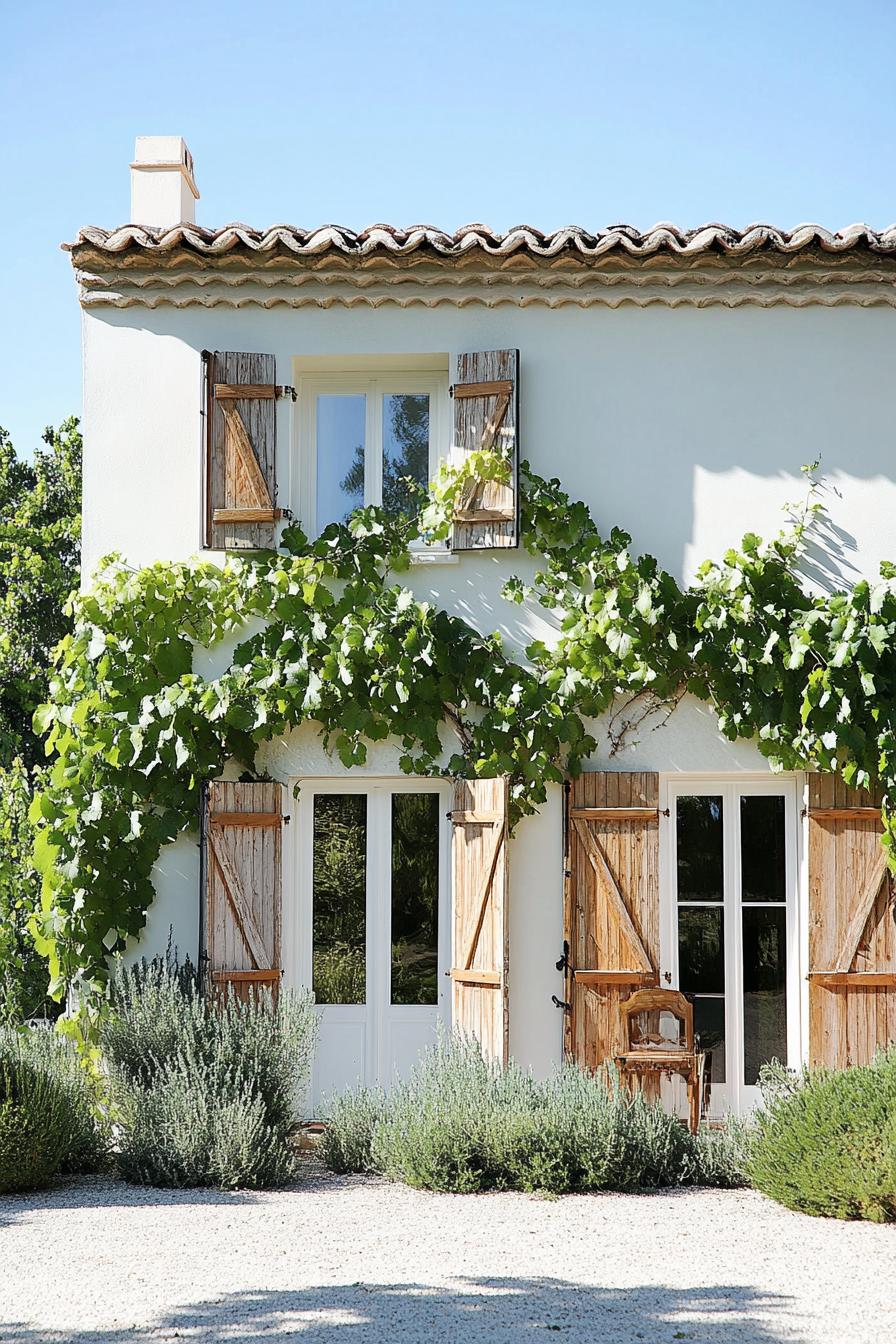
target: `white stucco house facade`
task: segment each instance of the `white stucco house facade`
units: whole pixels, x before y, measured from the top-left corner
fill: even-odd
[[[588,505],[603,532],[618,524],[682,583],[750,530],[767,535],[780,528],[783,505],[802,494],[801,464],[820,457],[832,523],[811,554],[813,583],[851,584],[894,556],[892,521],[896,513],[896,231],[749,228],[561,230],[548,236],[524,227],[500,236],[477,224],[450,234],[431,228],[198,227],[192,158],[177,136],[138,139],[130,225],[84,229],[71,247],[84,321],[84,582],[110,551],[136,565],[222,552],[228,523],[215,522],[209,454],[216,452],[207,383],[264,383],[296,390],[265,403],[272,418],[277,511],[289,510],[311,534],[362,498],[379,503],[390,460],[402,449],[395,411],[414,410],[431,470],[451,452],[459,358],[472,352],[519,352],[511,374],[516,452]],[[603,732],[589,792],[551,787],[548,801],[505,845],[507,959],[498,969],[510,1055],[543,1075],[568,1051],[588,1059],[587,1022],[619,1002],[621,962],[570,965],[570,909],[601,894],[568,889],[586,862],[568,808],[588,810],[623,896],[643,911],[625,882],[648,882],[651,912],[642,919],[647,962],[633,982],[678,985],[694,1001],[698,1027],[714,1049],[714,1108],[744,1110],[754,1103],[758,1065],[773,1054],[795,1064],[812,1055],[810,994],[827,994],[841,1022],[843,1063],[862,1053],[850,1024],[859,995],[876,994],[878,1038],[896,1037],[895,995],[882,978],[870,989],[811,988],[813,971],[810,847],[813,801],[808,775],[773,775],[753,743],[725,741],[707,706],[686,700],[665,724],[614,755]],[[282,833],[282,969],[284,984],[313,985],[315,925],[315,851],[330,807],[362,824],[355,899],[364,909],[361,988],[323,1000],[314,1107],[330,1089],[359,1079],[387,1084],[451,1014],[453,888],[451,783],[402,776],[397,745],[373,743],[365,767],[348,770],[324,751],[311,724],[261,749],[260,768],[284,785],[291,821]],[[550,634],[539,608],[505,602],[500,589],[510,573],[528,574],[532,561],[514,545],[421,551],[404,583],[481,630],[498,630],[513,649]],[[418,1001],[396,994],[389,930],[400,885],[394,840],[405,807],[427,872],[431,975]],[[159,952],[169,939],[194,960],[203,953],[203,881],[197,833],[166,849],[156,868],[156,898],[139,952]],[[816,824],[862,850],[852,871],[857,896],[878,835],[866,800],[815,798]],[[871,956],[880,977],[896,970],[893,931],[882,926],[857,949],[856,975]],[[648,855],[649,878],[625,877],[611,860],[625,849]],[[226,354],[267,357],[241,380]],[[227,666],[229,648],[197,654],[204,670]],[[363,483],[346,486],[360,444]],[[237,521],[232,528],[247,545],[253,528]]]

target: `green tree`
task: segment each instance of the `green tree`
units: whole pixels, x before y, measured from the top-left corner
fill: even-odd
[[[64,606],[79,580],[81,521],[81,436],[76,419],[70,418],[57,429],[47,428],[42,438],[46,447],[38,449],[31,464],[17,455],[7,432],[0,427],[0,764],[7,765],[20,756],[29,770],[44,757],[42,743],[32,730],[32,713],[47,697],[51,657],[57,643],[72,627]]]
[[[48,978],[45,960],[38,956],[26,925],[40,902],[40,880],[31,860],[33,836],[28,814],[31,795],[42,773],[43,747],[32,726],[33,712],[46,697],[53,650],[72,625],[66,603],[79,578],[81,516],[81,437],[76,419],[66,420],[59,429],[47,428],[32,463],[17,456],[7,431],[0,429],[0,1020],[19,1020],[39,1011],[46,996]]]

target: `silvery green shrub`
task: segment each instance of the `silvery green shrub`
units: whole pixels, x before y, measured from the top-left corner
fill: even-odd
[[[396,1085],[388,1095],[361,1090],[334,1100],[322,1150],[325,1162],[337,1171],[374,1171],[415,1186],[458,1192],[505,1188],[560,1193],[569,1191],[630,1190],[676,1184],[741,1184],[745,1183],[731,1128],[694,1137],[660,1106],[622,1089],[614,1072],[602,1070],[596,1077],[568,1064],[542,1082],[513,1064],[506,1067],[484,1060],[475,1041],[457,1036],[440,1041],[426,1053],[408,1079]]]
[[[879,1052],[870,1064],[841,1070],[805,1069],[794,1075],[780,1066],[764,1069],[759,1077],[764,1099],[749,1163],[750,1176],[757,1188],[786,1206],[809,1214],[884,1222],[896,1222],[896,1046]]]
[[[80,1064],[73,1047],[51,1030],[0,1027],[0,1191],[33,1189],[45,1184],[60,1172],[80,1172],[95,1169],[102,1158],[103,1145],[95,1120],[95,1099],[90,1081]]]
[[[380,1089],[361,1088],[344,1092],[330,1100],[329,1121],[324,1130],[320,1151],[325,1164],[333,1171],[342,1174],[367,1172],[373,1170],[371,1149],[374,1131],[384,1114],[386,1105],[385,1095]]]
[[[95,1078],[88,1071],[73,1042],[49,1027],[36,1026],[16,1031],[9,1028],[0,1031],[0,1048],[16,1036],[26,1058],[47,1075],[53,1085],[67,1101],[68,1129],[65,1152],[60,1169],[62,1173],[80,1173],[96,1171],[104,1162],[107,1148],[106,1122],[100,1118],[100,1099]]]
[[[125,1179],[166,1186],[262,1187],[283,1184],[296,1173],[293,1133],[297,1119],[296,1106],[309,1077],[317,1026],[310,996],[282,992],[275,1006],[269,995],[247,1002],[209,999],[202,994],[195,977],[169,960],[119,972],[115,980],[112,1010],[102,1028],[102,1041],[119,1125],[118,1166]]]

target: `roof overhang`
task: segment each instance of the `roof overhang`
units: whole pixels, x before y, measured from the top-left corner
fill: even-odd
[[[835,233],[809,223],[786,232],[761,223],[740,231],[714,223],[686,232],[664,223],[642,232],[621,224],[593,234],[574,226],[548,234],[524,226],[497,235],[481,225],[470,225],[452,234],[424,225],[403,229],[377,224],[358,233],[332,225],[308,231],[280,224],[262,232],[236,223],[214,231],[187,224],[161,231],[129,225],[110,231],[87,227],[65,249],[71,251],[84,306],[229,305],[341,305],[503,303],[589,306],[593,304],[768,304],[847,303],[896,305],[896,226],[879,233],[859,224]]]

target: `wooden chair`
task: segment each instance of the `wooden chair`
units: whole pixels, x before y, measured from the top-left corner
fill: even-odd
[[[699,1048],[694,1035],[693,1006],[680,991],[646,988],[636,992],[621,1004],[623,1036],[626,1046],[624,1053],[616,1056],[615,1061],[623,1076],[640,1077],[663,1073],[681,1075],[686,1081],[689,1106],[689,1127],[692,1133],[697,1133],[702,1109],[709,1109],[711,1055]],[[660,1031],[642,1030],[637,1019],[644,1014],[655,1015],[656,1022],[664,1013],[673,1017],[681,1024],[677,1039],[663,1036]]]

